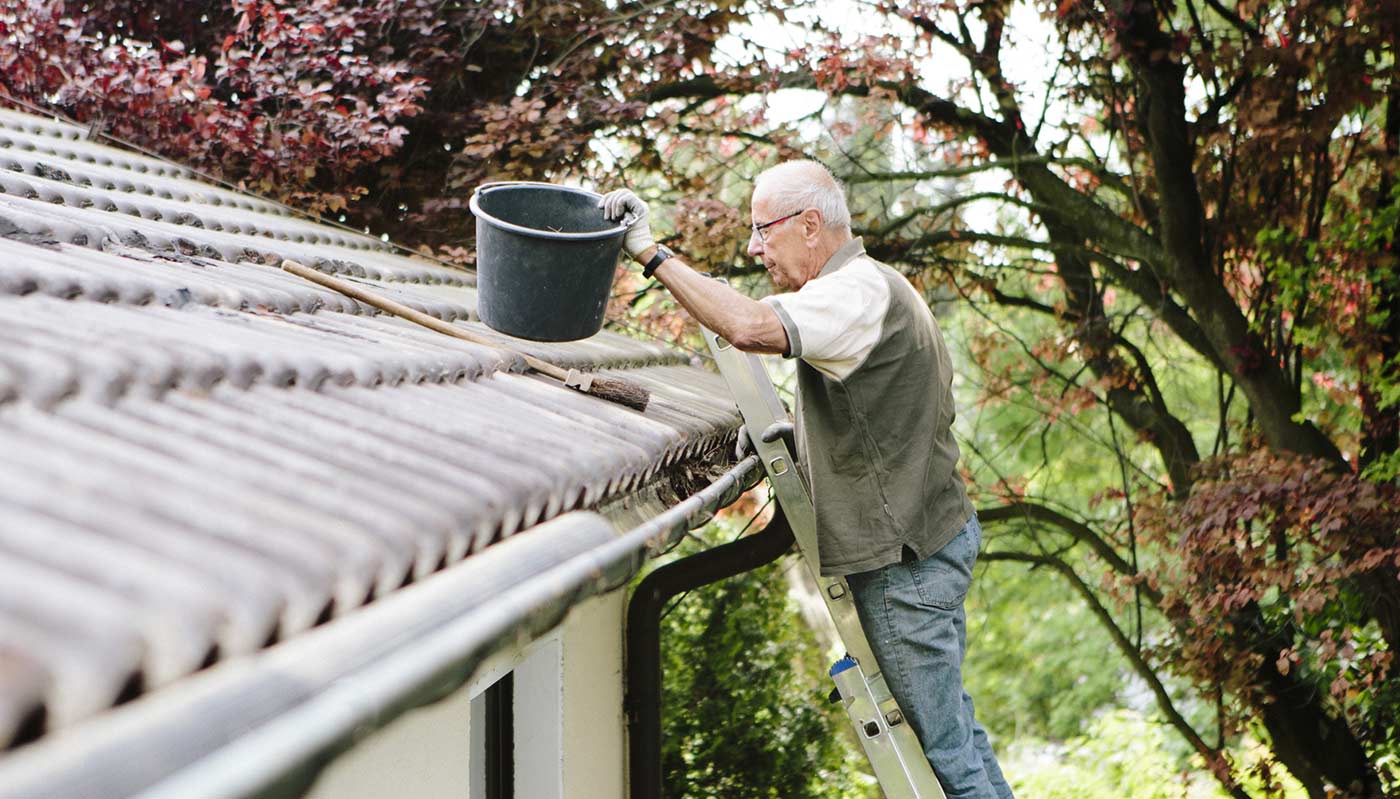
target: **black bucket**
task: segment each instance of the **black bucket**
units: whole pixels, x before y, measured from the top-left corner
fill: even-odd
[[[600,195],[581,189],[542,183],[490,183],[477,188],[469,202],[476,221],[478,311],[483,323],[510,336],[540,341],[571,341],[589,337],[600,331],[626,227],[605,219],[599,206]]]

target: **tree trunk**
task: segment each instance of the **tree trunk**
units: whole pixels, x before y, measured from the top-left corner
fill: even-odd
[[[1279,673],[1273,660],[1267,658],[1263,671],[1272,700],[1261,708],[1261,717],[1271,737],[1273,753],[1306,788],[1311,799],[1331,799],[1339,794],[1329,793],[1326,785],[1331,784],[1341,791],[1341,796],[1363,799],[1384,799],[1385,794],[1364,750],[1343,719],[1328,715],[1321,706],[1321,697],[1316,686]]]
[[[1340,466],[1345,464],[1335,444],[1311,422],[1294,420],[1301,407],[1300,396],[1281,367],[1249,325],[1239,307],[1209,263],[1205,246],[1205,215],[1195,175],[1195,151],[1186,119],[1185,94],[1186,67],[1171,57],[1172,39],[1162,30],[1153,4],[1127,2],[1119,13],[1128,26],[1119,35],[1143,90],[1143,131],[1149,144],[1160,201],[1160,238],[1166,254],[1160,265],[1173,288],[1180,292],[1194,316],[1232,372],[1251,407],[1264,438],[1272,448],[1318,457]]]

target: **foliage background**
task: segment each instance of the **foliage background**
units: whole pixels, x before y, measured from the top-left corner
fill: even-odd
[[[1284,795],[1382,797],[1400,785],[1394,652],[1400,640],[1400,259],[1400,94],[1395,57],[1400,0],[917,0],[852,4],[795,0],[556,1],[219,0],[94,3],[0,0],[0,91],[238,183],[462,264],[472,260],[469,189],[485,179],[521,178],[636,186],[657,208],[658,229],[694,263],[757,295],[772,288],[745,257],[747,183],[761,167],[798,154],[824,159],[846,182],[870,253],[904,271],[930,302],[957,351],[962,462],[988,533],[977,616],[984,620],[968,673],[1006,750],[1048,741],[1017,778],[1047,794],[1074,780],[1116,791],[1156,791],[1113,775],[1111,753],[1144,743],[1133,718],[1162,732],[1164,768],[1192,776],[1176,787],[1246,799]],[[695,347],[692,329],[663,292],[623,269],[611,312],[618,327]],[[1098,751],[1106,758],[1092,779],[1078,770]]]
[[[845,731],[846,722],[826,700],[830,687],[814,636],[801,619],[789,595],[785,572],[800,565],[791,555],[769,565],[702,588],[673,600],[662,619],[664,793],[678,799],[744,799],[748,797],[806,797],[836,799],[879,796],[877,792],[859,790],[865,782]],[[681,558],[734,539],[745,521],[732,514],[685,539],[673,554]]]

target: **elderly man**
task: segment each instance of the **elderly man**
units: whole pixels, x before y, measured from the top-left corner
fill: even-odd
[[[902,275],[866,255],[861,239],[852,236],[844,189],[823,165],[813,161],[790,161],[763,172],[756,181],[751,201],[752,231],[747,253],[761,259],[775,286],[787,292],[756,301],[696,272],[652,239],[646,203],[626,189],[607,194],[600,203],[609,219],[634,218],[624,238],[627,252],[660,280],[695,318],[742,350],[799,359],[796,417],[800,460],[805,464],[817,514],[819,556],[823,575],[846,575],[863,626],[891,690],[917,732],[930,762],[949,798],[1010,799],[1011,794],[960,678],[965,644],[964,604],[982,531],[955,465],[960,454],[950,429],[954,417],[950,357],[927,303]]]

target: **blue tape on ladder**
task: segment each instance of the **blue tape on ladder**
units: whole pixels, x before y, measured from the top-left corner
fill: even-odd
[[[847,655],[834,663],[829,672],[829,676],[834,676],[857,665],[857,661],[852,657]]]

